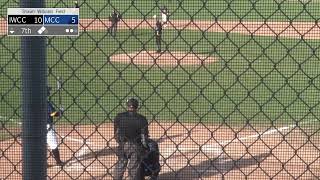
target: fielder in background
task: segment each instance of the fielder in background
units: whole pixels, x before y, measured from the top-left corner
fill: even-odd
[[[58,111],[56,111],[52,103],[49,99],[51,87],[47,87],[48,100],[47,101],[48,111],[47,109],[48,114],[47,119],[47,143],[55,160],[57,165],[59,166],[63,166],[65,164],[61,161],[60,157],[60,153],[58,148],[58,144],[55,130],[54,126],[53,117],[60,117],[63,112],[63,108]]]
[[[144,151],[147,147],[146,137],[148,137],[148,123],[146,118],[142,115],[137,112],[139,105],[138,100],[132,98],[127,101],[127,111],[122,113],[117,114],[114,121],[114,130],[115,138],[119,146],[116,155],[117,153],[118,160],[115,166],[114,173],[114,180],[122,180],[127,166],[128,169],[128,180],[142,180],[145,178],[141,173],[141,163],[144,156]]]
[[[165,28],[166,27],[168,22],[168,11],[166,7],[164,6],[160,9],[162,24]]]
[[[157,53],[160,53],[161,52],[161,48],[162,32],[162,25],[160,21],[158,20],[157,19],[155,30],[156,43],[157,49]]]
[[[74,1],[75,7],[75,8],[79,8],[80,7],[78,3],[78,1]]]
[[[108,31],[112,36],[116,36],[118,23],[122,18],[122,17],[119,12],[116,11],[116,10],[112,10],[114,11],[110,14],[109,19],[110,23],[111,21],[111,25],[108,30]]]

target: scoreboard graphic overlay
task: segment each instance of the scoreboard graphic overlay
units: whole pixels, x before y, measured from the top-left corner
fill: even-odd
[[[10,36],[79,36],[79,8],[7,8],[7,20],[8,26],[7,35]]]

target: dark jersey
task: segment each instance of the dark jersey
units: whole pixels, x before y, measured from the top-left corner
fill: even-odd
[[[121,17],[119,13],[115,12],[113,12],[110,16],[110,20],[112,23],[116,23],[120,21]]]
[[[116,138],[119,143],[124,142],[134,142],[141,143],[141,134],[146,134],[144,135],[148,136],[148,123],[146,118],[138,113],[134,112],[122,112],[124,113],[119,113],[116,117],[114,121],[114,130]]]
[[[62,112],[60,111],[56,111],[53,105],[50,101],[47,101],[48,106],[47,109],[48,107],[47,111],[48,115],[47,116],[47,124],[52,125],[53,123],[53,117],[58,117],[60,116]]]
[[[141,164],[142,169],[145,176],[149,176],[155,173],[159,173],[161,169],[161,167],[159,161],[160,157],[159,159],[160,154],[159,149],[157,142],[151,139],[149,139],[147,140],[148,148]]]
[[[156,25],[156,29],[155,30],[156,36],[161,36],[162,32],[162,24],[159,22],[157,22]]]
[[[54,106],[53,108],[53,104],[49,101],[46,103],[48,104],[47,107],[48,105],[47,109],[48,107],[47,111],[48,115],[47,116],[47,124],[53,124],[53,113],[55,113],[56,112]]]

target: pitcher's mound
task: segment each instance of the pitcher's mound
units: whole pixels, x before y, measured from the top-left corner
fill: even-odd
[[[181,66],[190,65],[206,65],[212,63],[216,61],[213,57],[209,56],[190,53],[182,52],[164,52],[158,53],[155,51],[143,51],[139,52],[124,54],[117,54],[110,57],[111,62],[130,63],[138,65],[151,65],[168,66],[172,66],[183,65]]]

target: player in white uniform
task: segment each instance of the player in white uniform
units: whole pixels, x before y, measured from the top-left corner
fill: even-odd
[[[55,130],[53,121],[53,117],[57,117],[61,116],[63,110],[58,111],[57,112],[53,106],[53,105],[48,98],[47,104],[48,108],[47,124],[47,143],[50,149],[55,160],[57,165],[59,166],[63,166],[65,164],[61,161],[60,156],[60,155],[58,147],[58,143]],[[50,89],[48,86],[47,91],[49,97],[50,94]]]
[[[168,11],[166,7],[165,7],[161,8],[160,12],[161,10],[161,16],[162,24],[165,28],[167,26],[168,20]]]

